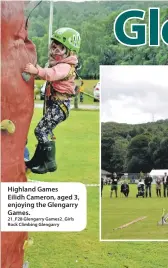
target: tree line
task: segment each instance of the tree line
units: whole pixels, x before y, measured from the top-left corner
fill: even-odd
[[[168,119],[166,120],[159,120],[159,121],[150,123],[133,125],[126,124],[122,124],[110,122],[106,123],[102,123],[101,144],[101,160],[102,166],[101,168],[110,172],[125,172],[132,173],[149,172],[153,169],[168,169]]]

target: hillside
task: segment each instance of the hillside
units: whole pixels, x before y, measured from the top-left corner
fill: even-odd
[[[128,124],[120,124],[112,122],[102,123],[101,134],[101,149],[102,169],[104,169],[113,172],[113,171],[124,172],[148,172],[153,168],[157,169],[168,168],[168,119],[166,120],[160,120],[156,122],[151,122],[143,124],[132,125]]]
[[[168,15],[167,4],[166,2],[140,2],[127,2],[123,1],[119,2],[107,1],[91,1],[87,2],[54,2],[54,8],[53,31],[60,27],[72,27],[80,32],[82,40],[81,50],[79,56],[82,67],[80,73],[83,78],[99,79],[99,64],[109,65],[113,64],[117,65],[130,64],[140,65],[144,64],[148,65],[152,64],[159,65],[163,64],[164,65],[168,63],[168,48],[162,41],[158,52],[158,47],[153,47],[145,46],[137,48],[127,47],[118,43],[114,36],[113,29],[114,20],[121,11],[133,8],[140,8],[147,11],[148,7],[161,7],[161,23],[166,20]],[[49,12],[49,2],[44,1],[36,7],[29,18],[29,37],[36,44],[38,57],[38,63],[43,67],[47,61],[48,51],[48,34]],[[25,13],[28,15],[34,6],[29,4]],[[145,22],[148,23],[148,11],[145,17]],[[127,24],[128,32],[130,32],[130,23]]]

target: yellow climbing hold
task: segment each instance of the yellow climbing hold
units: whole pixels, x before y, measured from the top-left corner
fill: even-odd
[[[26,175],[29,175],[31,173],[31,169],[27,168],[26,171]]]
[[[6,119],[2,121],[1,122],[0,127],[1,125],[1,130],[6,131],[11,134],[13,134],[15,131],[15,126],[13,122],[11,120]]]
[[[23,251],[24,250],[29,247],[33,245],[33,239],[31,238],[27,239],[29,240],[25,240],[23,247]]]

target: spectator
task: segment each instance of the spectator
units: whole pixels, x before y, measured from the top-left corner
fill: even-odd
[[[115,192],[116,197],[117,199],[118,186],[118,182],[119,178],[118,180],[117,175],[116,173],[113,173],[111,179],[112,180],[111,187],[110,198],[112,198],[113,189]]]
[[[137,186],[138,189],[141,185],[144,185],[144,181],[143,183],[142,179],[139,179]]]
[[[143,181],[141,180],[143,179],[139,179],[139,181],[137,185],[138,192],[136,196],[137,197],[142,196],[144,199],[145,191],[145,186]]]
[[[162,181],[160,177],[157,177],[156,180],[156,193],[157,197],[161,197],[161,183]]]
[[[124,197],[128,197],[129,193],[129,186],[127,182],[125,180],[124,183],[121,184],[121,193],[122,193],[126,196]]]
[[[146,197],[148,197],[148,191],[149,193],[150,198],[151,196],[151,185],[153,180],[151,176],[148,174],[150,173],[148,173],[144,180],[145,185]]]
[[[166,172],[165,173],[163,179],[162,178],[163,184],[163,192],[165,198],[167,196],[168,198],[168,176]]]

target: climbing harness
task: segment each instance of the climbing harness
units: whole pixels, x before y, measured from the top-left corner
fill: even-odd
[[[62,94],[56,91],[55,90],[53,87],[51,82],[47,81],[45,89],[45,94],[43,108],[43,116],[46,112],[47,107],[51,106],[52,102],[55,101],[56,101],[58,105],[62,111],[64,115],[64,120],[69,116],[69,112],[67,106],[62,102],[72,97],[74,95]],[[73,65],[72,64],[69,72],[67,76],[61,80],[58,81],[66,81],[71,77],[75,75],[75,66]],[[51,133],[51,140],[55,140],[56,139],[53,133]]]
[[[74,65],[71,65],[70,64],[71,68],[67,76],[60,80],[58,81],[66,81],[71,77],[75,75],[76,75],[75,65],[74,67]]]
[[[59,106],[63,112],[65,117],[64,121],[68,116],[69,114],[69,112],[66,106],[63,102],[64,100],[68,99],[68,95],[63,94],[59,93],[56,92],[53,88],[51,82],[47,82],[46,84],[45,93],[44,103],[43,110],[43,116],[46,112],[46,108],[50,106],[52,102],[52,101],[56,101]],[[63,99],[61,99],[61,96],[65,98]]]
[[[49,106],[50,106],[51,101],[57,101],[57,102],[59,106],[63,112],[65,116],[65,118],[64,120],[68,117],[69,113],[69,112],[67,108],[63,102],[63,100],[65,100],[74,96],[76,95],[74,95],[62,94],[57,92],[53,87],[51,82],[47,81],[45,89],[45,93],[43,109],[43,116],[46,112],[46,108]],[[77,74],[76,73],[76,72],[74,64],[73,66],[72,64],[69,73],[67,75],[67,76],[60,80],[58,81],[66,81],[71,77]]]

